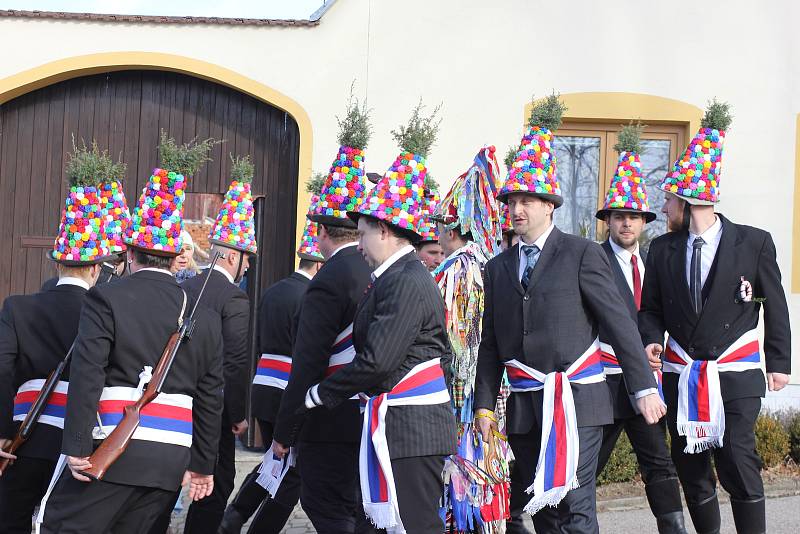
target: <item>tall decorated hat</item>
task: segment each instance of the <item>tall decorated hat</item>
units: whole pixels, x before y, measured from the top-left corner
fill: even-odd
[[[300,259],[323,262],[324,258],[319,249],[318,242],[318,224],[307,217],[302,235],[300,244],[297,250],[297,254]],[[310,203],[308,213],[309,217],[313,213],[319,200],[318,190],[315,186],[315,180],[313,179],[308,183],[307,191],[311,193]]]
[[[698,131],[684,152],[666,175],[660,186],[661,190],[675,195],[691,204],[700,205],[713,205],[719,201],[719,188],[724,140],[726,132],[732,121],[729,104],[717,102],[715,98],[709,103]]]
[[[338,141],[340,147],[319,194],[319,200],[313,214],[308,215],[310,219],[315,222],[333,226],[354,227],[353,221],[347,217],[347,212],[356,210],[365,197],[367,190],[367,184],[365,168],[365,149],[371,136],[371,126],[369,120],[369,110],[360,105],[350,89],[351,93],[344,119],[337,118],[339,128]]]
[[[429,184],[425,189],[423,212],[420,224],[420,237],[419,244],[435,242],[438,242],[439,237],[436,222],[432,217],[440,200],[437,191],[430,188]]]
[[[450,190],[438,206],[434,219],[441,223],[448,229],[457,229],[464,235],[471,235],[471,239],[477,244],[486,257],[492,257],[499,252],[499,243],[502,238],[499,203],[495,198],[501,186],[500,174],[495,155],[495,146],[488,146],[480,149],[474,158],[472,164],[468,170],[456,179]]]
[[[440,108],[436,107],[430,116],[422,116],[423,107],[421,100],[413,111],[409,123],[391,132],[398,143],[401,151],[391,166],[361,204],[354,210],[350,210],[346,213],[356,222],[360,216],[368,216],[391,225],[400,230],[416,243],[421,238],[426,178],[427,174],[426,157],[435,141],[440,123],[436,116]]]
[[[232,181],[225,195],[223,202],[209,236],[210,242],[251,254],[257,254],[257,249],[254,221],[254,211],[251,192],[251,186],[254,174],[254,166],[250,160],[249,156],[239,157],[230,155],[232,164],[231,171]]]
[[[522,140],[514,159],[509,176],[497,195],[498,200],[505,203],[509,194],[516,193],[528,193],[552,202],[557,209],[563,202],[560,185],[556,175],[556,159],[553,147],[554,132],[559,127],[566,108],[555,93],[533,104],[529,121],[529,128]]]
[[[603,220],[613,211],[621,212],[638,213],[643,214],[646,222],[654,221],[657,215],[649,209],[645,180],[641,173],[640,153],[642,152],[640,138],[644,127],[639,124],[631,124],[622,128],[618,136],[618,141],[614,148],[619,154],[617,167],[604,202],[603,208],[595,214],[598,219]]]
[[[162,130],[159,148],[161,167],[154,169],[131,215],[131,223],[127,228],[125,234],[125,243],[129,246],[157,255],[168,256],[177,256],[182,250],[183,210],[187,178],[194,175],[205,162],[209,161],[208,152],[215,142],[210,139],[202,141],[193,140],[180,146]]]
[[[128,250],[124,240],[125,231],[130,223],[130,214],[123,188],[122,183],[119,179],[106,179],[100,186],[100,193],[103,205],[103,211],[108,229],[108,233],[111,244],[111,252],[115,254],[120,254]]]
[[[110,258],[114,255],[112,248],[114,241],[113,231],[114,225],[108,223],[105,208],[106,204],[102,196],[102,182],[108,180],[117,181],[122,179],[126,166],[122,163],[114,163],[106,151],[101,152],[94,142],[90,149],[84,145],[77,147],[73,140],[73,152],[69,157],[65,170],[70,186],[61,218],[58,234],[50,258],[65,265],[87,265],[99,263]]]

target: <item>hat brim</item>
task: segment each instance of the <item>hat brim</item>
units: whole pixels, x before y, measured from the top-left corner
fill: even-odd
[[[119,253],[112,254],[97,258],[89,261],[69,260],[64,260],[56,259],[53,255],[54,251],[50,250],[46,255],[47,258],[56,263],[67,266],[75,267],[96,265],[117,257]]]
[[[611,213],[615,212],[626,213],[639,214],[644,216],[646,224],[655,220],[657,217],[656,213],[648,211],[647,212],[640,210],[624,208],[610,208],[608,209],[603,209],[599,210],[596,214],[596,218],[600,220],[605,220],[606,216],[610,216]]]
[[[181,252],[176,252],[152,249],[135,245],[129,243],[127,245],[129,250],[133,249],[138,250],[145,253],[157,256],[173,258],[178,256]]]
[[[324,258],[318,256],[314,256],[303,252],[297,252],[297,256],[302,260],[306,260],[311,261],[323,263],[326,262]]]
[[[349,216],[349,211],[348,216],[344,218],[336,217],[335,216],[318,214],[308,215],[308,219],[314,222],[328,226],[348,228],[356,228],[356,223]]]
[[[692,205],[703,206],[715,206],[716,202],[699,199],[692,197],[685,197],[676,193],[665,191],[665,194],[671,195]]]
[[[358,220],[362,217],[368,217],[374,221],[383,223],[398,231],[408,239],[415,245],[419,243],[421,236],[412,230],[401,228],[389,222],[370,215],[358,212],[348,211],[347,215],[357,226]]]
[[[213,238],[209,238],[208,241],[213,244],[227,248],[235,250],[248,254],[253,255],[257,255],[257,251],[255,252],[251,251],[247,249],[230,244]]]
[[[556,209],[560,207],[563,203],[563,197],[559,195],[526,191],[508,191],[510,192],[503,193],[496,196],[496,199],[506,204],[509,196],[513,194],[525,194],[543,199],[553,203]]]

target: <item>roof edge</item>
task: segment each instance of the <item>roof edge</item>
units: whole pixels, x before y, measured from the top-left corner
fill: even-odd
[[[38,19],[102,22],[141,23],[146,24],[219,25],[272,26],[287,27],[314,27],[319,25],[319,18],[336,2],[333,0],[323,6],[311,16],[317,19],[264,19],[242,18],[175,16],[133,15],[111,14],[78,13],[47,11],[0,10],[0,17]]]

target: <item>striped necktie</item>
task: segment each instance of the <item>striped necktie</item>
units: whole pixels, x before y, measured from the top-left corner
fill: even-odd
[[[523,253],[525,254],[526,260],[526,267],[521,279],[521,283],[524,289],[527,291],[534,268],[538,260],[540,253],[539,247],[535,245],[531,245],[529,246],[522,246]]]

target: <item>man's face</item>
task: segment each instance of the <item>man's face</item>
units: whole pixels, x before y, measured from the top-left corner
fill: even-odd
[[[666,194],[663,206],[661,211],[666,215],[668,231],[677,231],[683,229],[683,221],[685,201],[672,194]]]
[[[444,254],[440,245],[435,242],[429,242],[424,244],[419,248],[418,253],[419,258],[428,269],[429,271],[433,271],[440,265],[444,258]]]
[[[616,212],[612,211],[610,215],[606,218],[610,233],[610,237],[615,243],[624,248],[628,248],[634,246],[637,242],[643,230],[645,224],[644,215],[634,213]]]
[[[368,265],[374,269],[381,265],[385,258],[384,252],[388,239],[387,232],[383,231],[380,224],[371,224],[366,217],[363,216],[358,219],[358,229],[359,239],[358,248]]]
[[[241,279],[249,268],[249,264],[250,256],[249,254],[237,251],[242,257],[241,267],[240,265],[239,271],[235,277],[237,279]]]
[[[553,213],[554,208],[553,204],[542,199],[525,193],[514,193],[508,196],[509,213],[512,219],[512,223],[516,234],[524,236],[546,229],[550,220],[549,215]]]

